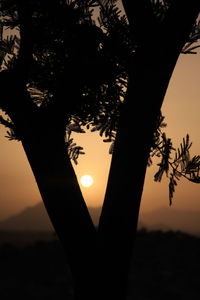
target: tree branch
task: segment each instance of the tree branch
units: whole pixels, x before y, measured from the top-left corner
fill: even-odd
[[[37,106],[33,103],[26,89],[27,77],[32,57],[31,26],[31,12],[25,0],[17,0],[15,4],[17,5],[18,13],[19,17],[20,35],[20,44],[19,53],[16,62],[12,68],[8,70],[2,71],[0,74],[0,83],[2,91],[1,92],[0,106],[9,116],[14,123],[17,120],[21,122],[25,117],[25,115],[27,119],[33,112],[37,110]],[[12,1],[11,4],[12,4],[16,1]]]
[[[14,126],[13,123],[3,118],[4,117],[0,115],[0,124],[1,124],[8,128],[13,129]]]
[[[163,28],[162,33],[163,31],[162,37],[165,42],[167,51],[171,51],[170,52],[176,48],[177,53],[180,53],[183,47],[187,41],[192,30],[195,22],[200,12],[200,4],[199,0],[174,0],[171,5],[169,9],[163,22]]]
[[[17,63],[17,70],[20,74],[21,79],[26,80],[28,71],[32,57],[32,39],[31,41],[32,33],[31,12],[26,1],[22,0],[18,2],[18,9],[20,28],[20,46],[18,58]]]
[[[139,42],[139,44],[144,44],[147,40],[148,42],[150,37],[149,34],[153,31],[152,29],[156,30],[155,29],[156,22],[156,18],[155,18],[150,0],[122,0],[123,5],[129,22],[132,33],[134,33],[134,37],[136,38],[136,42]]]

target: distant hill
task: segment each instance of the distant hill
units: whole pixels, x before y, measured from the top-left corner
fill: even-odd
[[[0,221],[0,230],[3,231],[54,231],[52,225],[48,216],[45,208],[42,202],[41,202],[32,207],[28,207],[23,210],[18,214],[12,216],[3,221]],[[89,208],[89,209],[92,216],[93,220],[96,225],[98,224],[99,212],[99,208],[93,207]]]
[[[200,236],[200,211],[185,211],[177,210],[173,208],[161,208],[150,212],[142,212],[139,219],[139,223],[138,228],[144,227],[150,230],[161,230],[165,231],[172,230],[176,231],[179,230],[188,233],[198,235]],[[0,230],[3,231],[54,231],[42,201],[34,206],[26,208],[21,212],[5,220],[0,222]],[[97,226],[100,212],[100,207],[90,207],[89,210],[94,222]]]
[[[44,206],[42,202],[41,202],[32,207],[28,207],[23,210],[18,214],[12,216],[1,222],[0,223],[0,230],[13,231],[53,231],[53,228],[50,221]]]
[[[139,225],[139,228],[144,227],[148,228],[150,230],[156,230],[160,229],[165,231],[172,230],[176,231],[179,230],[190,234],[194,234],[200,236],[200,211],[192,211],[177,210],[172,207],[167,208],[166,206],[166,208],[162,208],[146,213],[141,213],[140,220],[141,225]]]

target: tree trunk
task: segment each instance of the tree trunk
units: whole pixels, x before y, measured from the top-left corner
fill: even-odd
[[[144,39],[144,35],[140,36],[141,47],[138,48],[134,60],[130,64],[129,77],[129,82],[126,99],[120,117],[119,126],[114,148],[106,193],[99,225],[99,237],[101,242],[103,259],[102,267],[105,265],[107,269],[106,278],[107,284],[114,291],[116,285],[118,289],[114,298],[119,300],[126,299],[127,283],[128,274],[130,263],[133,253],[134,238],[136,234],[138,217],[144,182],[148,157],[153,140],[153,136],[156,128],[157,120],[168,85],[179,55],[186,41],[199,12],[199,2],[194,0],[195,6],[190,5],[186,2],[177,1],[170,11],[165,22],[162,26],[155,28],[153,23],[147,25],[155,31],[146,33],[146,42]],[[131,15],[130,9],[127,16]],[[139,28],[140,33],[140,24],[136,24]],[[131,19],[130,24],[134,21]]]
[[[102,241],[103,249],[101,250],[104,255],[104,260],[109,271],[107,269],[107,282],[111,276],[113,278],[112,289],[117,285],[119,289],[115,299],[121,300],[126,298],[127,286],[130,263],[133,253],[134,240],[136,235],[138,218],[148,159],[159,114],[164,97],[176,60],[172,58],[170,64],[164,68],[165,72],[160,69],[160,61],[158,60],[152,65],[144,62],[150,61],[150,56],[145,57],[141,52],[137,57],[137,61],[134,65],[134,73],[131,74],[127,95],[120,117],[120,122],[114,149],[106,193],[105,199],[100,219],[99,234]]]
[[[85,297],[91,299],[88,295],[91,283],[91,274],[94,274],[95,268],[95,250],[96,232],[79,187],[75,173],[68,156],[66,147],[64,143],[64,133],[60,130],[54,133],[54,128],[46,128],[46,132],[42,130],[36,132],[23,139],[22,143],[37,183],[40,192],[49,216],[57,234],[66,253],[69,265],[71,269],[76,299],[82,299]]]
[[[133,252],[133,243],[135,238],[139,211],[147,163],[151,144],[159,111],[159,107],[153,110],[147,102],[150,95],[155,96],[155,93],[151,94],[147,86],[144,90],[145,81],[137,82],[137,87],[134,85],[129,87],[127,102],[121,115],[121,121],[115,144],[114,149],[106,194],[101,216],[100,219],[99,234],[103,247],[102,251],[107,268],[108,282],[110,282],[109,278],[113,278],[112,289],[118,287],[116,298],[120,300],[124,299],[127,291],[127,286],[130,262]],[[142,89],[145,93],[139,93]],[[127,103],[132,100],[133,103]],[[162,95],[159,96],[162,100]]]

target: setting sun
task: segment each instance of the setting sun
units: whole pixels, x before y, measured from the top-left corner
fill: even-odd
[[[86,187],[90,187],[93,183],[94,181],[91,175],[84,175],[82,176],[80,181],[83,186]]]

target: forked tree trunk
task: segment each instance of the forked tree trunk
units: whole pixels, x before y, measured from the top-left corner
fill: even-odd
[[[56,130],[51,124],[52,120],[41,119],[36,125],[37,120],[33,119],[30,129],[23,128],[27,122],[21,123],[23,112],[30,103],[25,101],[13,103],[16,96],[23,100],[24,95],[17,91],[11,96],[11,109],[7,111],[16,126],[20,123],[19,130],[22,134],[22,143],[40,191],[43,200],[53,225],[66,252],[69,264],[73,275],[76,300],[126,300],[127,279],[133,250],[133,245],[142,193],[147,161],[158,114],[161,107],[167,86],[180,51],[191,29],[197,14],[195,9],[187,16],[187,1],[176,0],[176,3],[184,3],[185,11],[178,15],[177,23],[178,29],[173,34],[173,27],[176,22],[168,23],[163,34],[162,42],[166,37],[167,41],[160,49],[160,40],[156,40],[149,47],[140,49],[136,60],[130,69],[130,79],[127,97],[121,116],[111,167],[106,195],[100,220],[99,229],[97,234],[90,217],[79,187],[76,176],[70,161],[66,154],[64,142],[64,131],[62,126]],[[177,31],[182,34],[176,36]],[[27,112],[33,109],[28,107]],[[168,38],[172,34],[172,39]],[[132,1],[123,1],[129,3]]]

